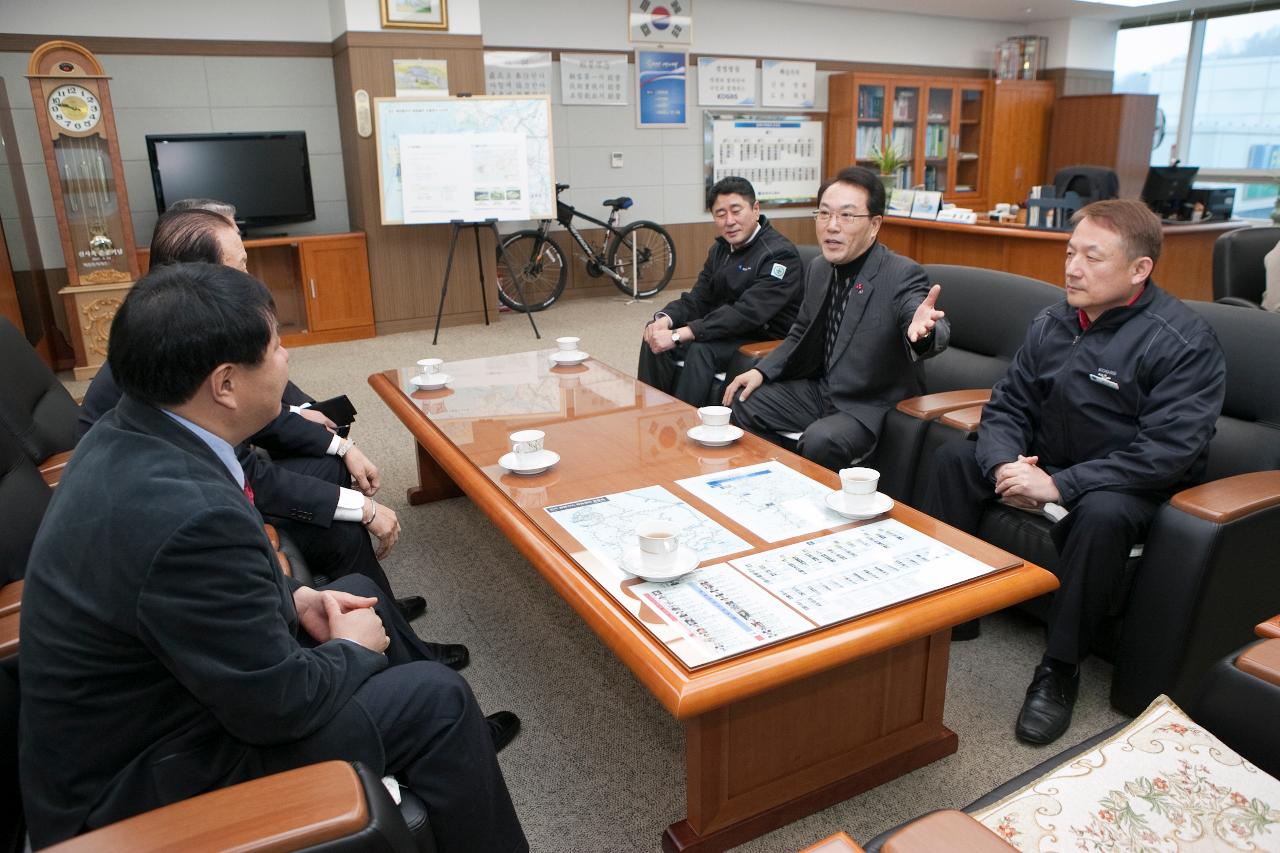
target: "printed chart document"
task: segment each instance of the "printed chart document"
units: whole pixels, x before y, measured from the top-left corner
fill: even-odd
[[[617,566],[622,566],[624,549],[637,544],[637,527],[643,522],[659,520],[669,522],[678,533],[681,545],[697,552],[702,562],[749,549],[750,545],[662,487],[656,485],[639,489],[544,508],[546,512],[592,554]]]
[[[824,626],[903,602],[998,570],[892,519],[885,520],[732,561],[735,567],[818,624]]]
[[[825,497],[832,489],[772,459],[767,462],[676,481],[683,488],[768,542],[775,542],[801,535],[844,525],[849,521],[825,506]]]
[[[525,137],[518,133],[443,133],[439,134],[405,134],[400,138],[401,175],[403,186],[404,222],[408,224],[448,221],[481,222],[487,219],[516,220],[529,219],[530,199]]]
[[[664,583],[642,583],[633,589],[634,594],[683,632],[686,642],[669,646],[688,666],[695,666],[791,637],[815,629],[815,625],[769,594],[727,564],[722,563],[695,571],[678,582]]]

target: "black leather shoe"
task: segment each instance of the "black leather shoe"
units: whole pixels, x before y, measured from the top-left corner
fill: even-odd
[[[445,644],[425,642],[423,644],[432,656],[432,660],[439,662],[456,671],[465,668],[469,663],[469,651],[465,645],[459,644]]]
[[[981,632],[981,626],[980,619],[974,619],[952,627],[951,636],[952,642],[957,642],[973,640],[979,637]]]
[[[425,614],[426,608],[426,603],[424,597],[415,595],[395,599],[397,609],[401,615],[407,622],[411,622]]]
[[[1015,732],[1020,740],[1034,744],[1048,744],[1059,738],[1069,726],[1079,687],[1079,674],[1064,675],[1045,663],[1036,668],[1017,721]]]
[[[506,746],[513,741],[520,730],[521,723],[519,718],[514,713],[507,711],[501,711],[485,717],[494,744],[495,752],[499,752]]]

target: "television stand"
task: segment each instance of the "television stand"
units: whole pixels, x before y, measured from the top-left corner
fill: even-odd
[[[365,234],[361,232],[335,234],[256,237],[244,240],[248,272],[268,286],[276,303],[281,341],[287,347],[376,337]],[[138,253],[139,266],[145,272],[149,265],[149,249],[140,249]]]

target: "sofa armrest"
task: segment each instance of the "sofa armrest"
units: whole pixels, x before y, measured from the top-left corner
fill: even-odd
[[[857,844],[850,836],[843,832],[838,832],[803,849],[798,853],[865,853],[862,847]]]
[[[1269,639],[1249,647],[1236,658],[1236,666],[1239,670],[1280,688],[1280,639]]]
[[[57,486],[66,466],[74,451],[68,450],[53,455],[41,462],[38,467],[44,481],[52,488]]]
[[[990,400],[991,389],[963,389],[923,395],[898,402],[896,409],[903,413],[924,420],[934,420],[945,414],[954,410],[983,405]]]
[[[15,612],[20,609],[24,584],[23,580],[17,580],[0,587],[0,616]]]
[[[47,849],[61,853],[84,853],[109,850],[180,850],[196,853],[234,849],[238,851],[285,851],[318,845],[360,832],[369,824],[369,808],[359,776],[349,762],[329,761],[271,775],[190,798],[92,831]]]
[[[293,572],[291,562],[289,558],[283,550],[279,533],[274,526],[268,523],[264,523],[263,527],[269,541],[275,551],[282,573],[287,577],[293,577]]]
[[[781,344],[782,340],[772,340],[768,341],[754,342],[741,345],[738,349],[739,353],[750,358],[758,359],[771,352]]]
[[[887,839],[881,848],[882,853],[1009,853],[1010,845],[969,815],[957,810],[941,810],[924,816],[904,826]]]
[[[944,413],[938,418],[938,422],[944,425],[967,433],[975,431],[979,427],[984,405],[973,405]]]
[[[1280,638],[1280,614],[1266,621],[1259,623],[1255,628],[1255,634],[1260,637],[1265,638]]]
[[[21,610],[19,609],[4,615],[0,616],[0,661],[16,656],[19,649],[20,619]]]
[[[1280,471],[1273,470],[1248,473],[1220,479],[1184,490],[1173,497],[1171,503],[1173,507],[1186,513],[1217,524],[1225,524],[1252,513],[1280,504]]]

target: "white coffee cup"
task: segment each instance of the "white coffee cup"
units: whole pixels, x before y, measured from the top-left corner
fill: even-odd
[[[872,505],[877,491],[880,474],[876,469],[864,467],[843,468],[839,473],[841,481],[845,506],[849,509],[856,511],[866,509]]]
[[[417,363],[420,368],[423,375],[431,375],[441,371],[443,364],[443,358],[426,358],[418,360]]]
[[[729,407],[716,405],[700,407],[697,411],[698,416],[704,428],[710,433],[719,434],[724,432],[729,423],[732,411]]]
[[[512,451],[516,457],[517,463],[524,465],[532,463],[534,455],[542,451],[545,443],[545,433],[540,430],[530,430],[515,431],[509,437]]]
[[[578,351],[581,338],[574,336],[557,337],[556,342],[559,350],[563,352],[574,352]]]
[[[656,520],[643,522],[637,528],[638,544],[644,561],[659,565],[672,563],[679,546],[678,526],[670,522]]]

